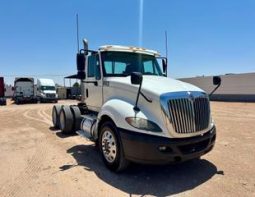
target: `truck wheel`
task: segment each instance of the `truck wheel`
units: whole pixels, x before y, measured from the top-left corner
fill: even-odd
[[[72,134],[73,132],[73,115],[71,111],[70,106],[63,106],[60,112],[60,128],[63,134]]]
[[[60,127],[60,113],[62,106],[58,105],[54,105],[52,111],[52,120],[54,128],[59,129]]]
[[[102,154],[102,158],[106,166],[111,170],[117,172],[119,172],[123,170],[128,166],[128,162],[125,158],[123,153],[123,149],[120,142],[120,139],[117,134],[117,130],[115,125],[112,122],[108,121],[101,126],[100,131],[99,142],[98,142],[101,153]]]
[[[81,115],[81,113],[79,107],[75,106],[72,106],[70,107],[73,115],[74,121],[73,127],[73,131],[75,131],[80,130],[81,120],[82,120]]]

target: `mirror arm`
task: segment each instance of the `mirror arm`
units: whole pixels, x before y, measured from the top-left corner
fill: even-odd
[[[147,102],[152,103],[152,100],[144,95],[140,90],[140,93]]]
[[[217,85],[214,89],[209,95],[210,98],[214,92],[220,87],[221,83]]]
[[[141,92],[142,81],[139,86],[139,87],[138,91],[135,105],[133,109],[136,111],[140,111],[139,107],[137,106],[139,98],[139,96]]]

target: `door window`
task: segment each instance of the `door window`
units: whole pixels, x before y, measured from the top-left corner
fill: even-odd
[[[87,76],[88,78],[92,78],[93,77],[97,79],[97,80],[101,78],[100,69],[100,67],[98,55],[92,55],[88,57],[88,69]]]

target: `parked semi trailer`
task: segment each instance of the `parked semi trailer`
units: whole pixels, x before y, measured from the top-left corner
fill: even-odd
[[[54,126],[61,129],[62,133],[69,134],[76,132],[80,135],[95,142],[101,152],[103,161],[110,170],[116,171],[120,171],[126,168],[129,162],[133,162],[153,164],[166,164],[176,162],[180,162],[197,158],[207,153],[213,149],[216,137],[216,129],[211,116],[209,97],[204,91],[193,85],[176,80],[167,77],[167,59],[161,57],[159,53],[155,51],[142,48],[110,45],[100,47],[97,51],[89,50],[87,40],[83,40],[84,48],[77,55],[77,65],[78,73],[68,78],[77,78],[81,80],[82,101],[76,105],[54,105],[52,112],[52,118]],[[215,80],[216,85],[220,80]]]
[[[5,90],[4,78],[2,77],[0,77],[0,105],[6,105]]]
[[[35,95],[34,86],[34,79],[32,78],[16,78],[14,84],[14,94],[13,98],[16,104],[17,104],[28,102],[36,102],[37,100]]]

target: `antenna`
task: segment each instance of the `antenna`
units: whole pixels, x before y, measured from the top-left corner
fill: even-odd
[[[166,58],[168,58],[168,44],[167,35],[167,31],[165,31],[165,46],[166,54]]]
[[[77,48],[79,54],[79,27],[78,14],[76,14],[76,24],[77,30],[76,28],[77,32]]]

